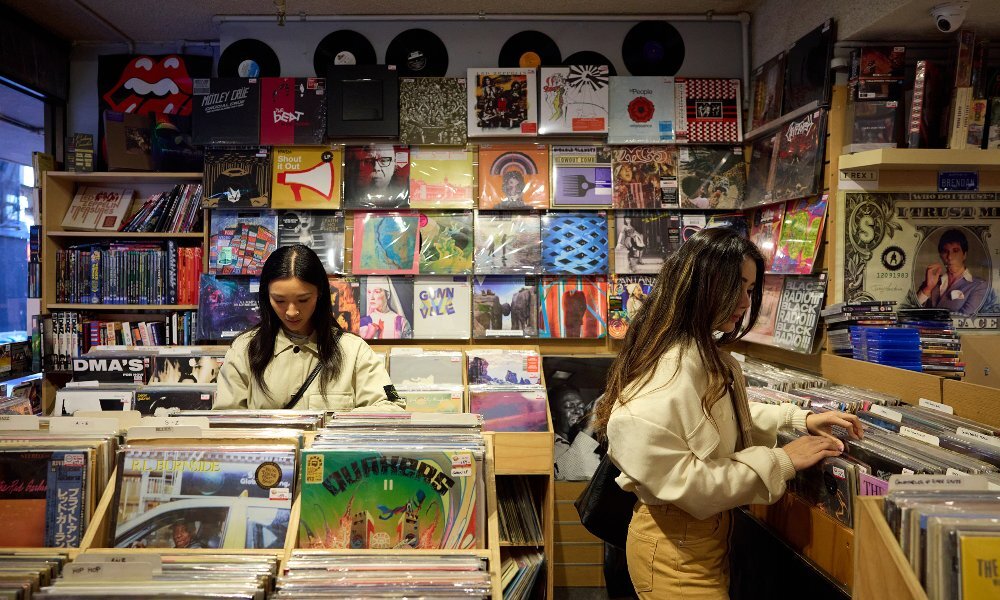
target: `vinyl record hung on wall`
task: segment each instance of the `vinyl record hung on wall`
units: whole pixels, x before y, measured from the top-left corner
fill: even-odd
[[[232,43],[221,54],[218,66],[218,76],[223,77],[242,77],[246,78],[269,77],[280,77],[280,62],[275,52],[265,43],[257,39],[245,38]]]
[[[390,42],[386,52],[385,64],[395,65],[401,77],[441,77],[446,74],[448,66],[448,53],[445,45],[437,35],[425,29],[409,29],[399,34]]]
[[[633,26],[626,35],[622,44],[622,59],[630,74],[638,76],[673,76],[681,69],[685,56],[685,45],[679,31],[666,21],[642,21]]]
[[[597,52],[584,50],[574,53],[567,57],[563,62],[563,66],[588,66],[592,65],[603,66],[607,66],[609,76],[617,76],[616,69],[610,60],[603,55]]]
[[[320,77],[326,77],[329,67],[347,65],[377,65],[377,57],[373,46],[365,36],[353,30],[337,30],[327,35],[320,41],[315,50],[313,59],[316,75]]]
[[[498,59],[498,67],[503,68],[536,68],[540,66],[556,66],[562,64],[561,53],[555,41],[547,35],[538,31],[528,30],[513,35],[502,46]]]

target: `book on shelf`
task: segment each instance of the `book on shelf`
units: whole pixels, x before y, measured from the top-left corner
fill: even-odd
[[[62,228],[67,230],[86,231],[106,231],[113,232],[119,230],[130,206],[134,195],[134,190],[127,188],[114,187],[82,186],[76,193],[61,223]]]
[[[169,191],[149,196],[122,224],[121,231],[128,232],[192,232],[201,224],[201,208],[202,184],[178,184]]]

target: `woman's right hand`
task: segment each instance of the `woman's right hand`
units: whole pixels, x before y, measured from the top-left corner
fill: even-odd
[[[814,465],[824,458],[838,456],[843,452],[843,445],[841,441],[822,436],[809,435],[798,438],[782,447],[791,460],[796,471],[801,471]]]

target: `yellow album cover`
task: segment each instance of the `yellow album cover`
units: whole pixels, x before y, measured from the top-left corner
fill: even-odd
[[[277,209],[339,209],[341,205],[342,170],[343,156],[342,148],[334,146],[278,146],[273,149],[272,188],[271,207]]]
[[[473,208],[475,200],[474,175],[475,171],[474,154],[470,148],[462,147],[410,147],[410,208]]]

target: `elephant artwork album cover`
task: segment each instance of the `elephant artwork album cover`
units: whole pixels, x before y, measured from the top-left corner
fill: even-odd
[[[487,277],[475,277],[473,283],[473,338],[482,338],[524,337],[531,338],[538,336],[538,306],[537,283],[534,277],[512,276],[491,276]]]
[[[354,216],[353,249],[353,274],[417,274],[419,269],[419,226],[421,218],[420,214],[415,212],[356,212]]]
[[[475,240],[476,252],[474,265],[476,274],[536,274],[541,264],[541,236],[539,215],[531,213],[493,212],[477,211],[475,219]]]
[[[539,285],[539,338],[604,338],[607,333],[608,298],[608,286],[606,277],[598,276],[561,277],[546,276],[541,278]]]

